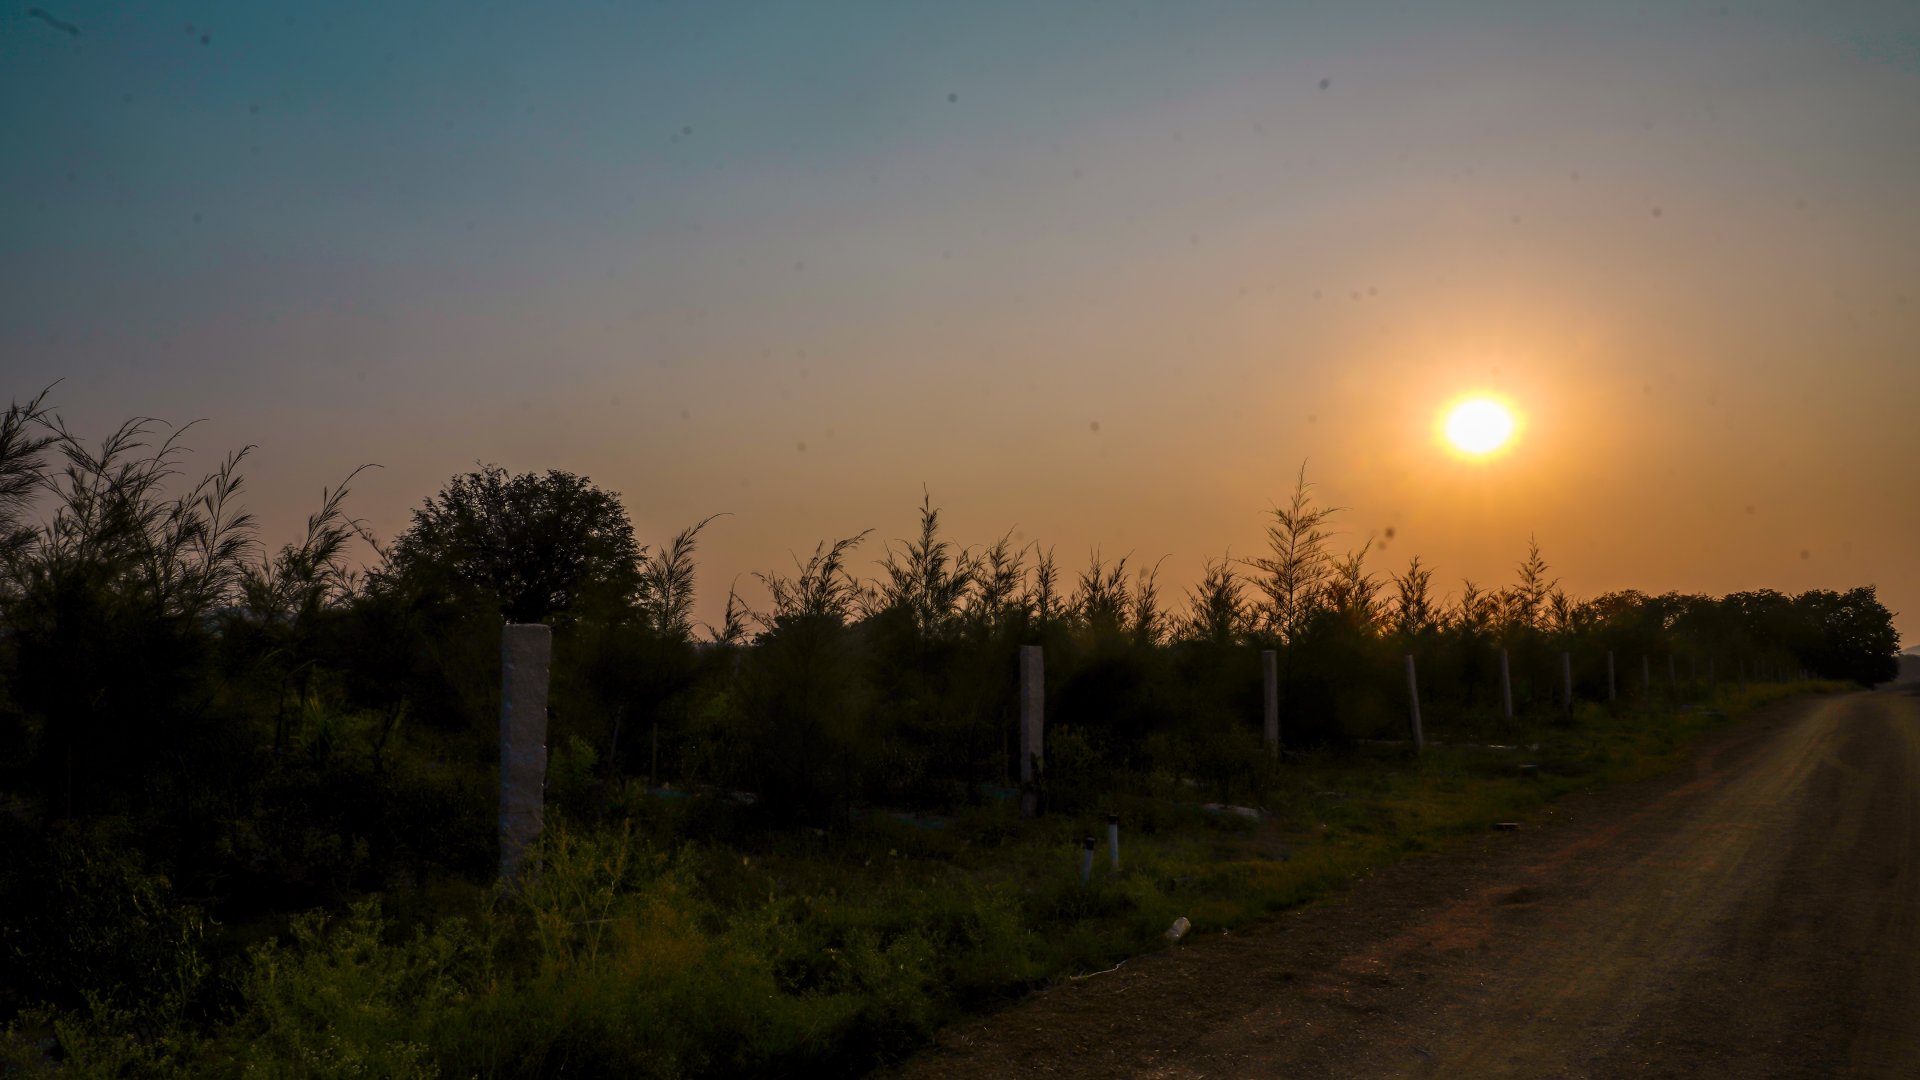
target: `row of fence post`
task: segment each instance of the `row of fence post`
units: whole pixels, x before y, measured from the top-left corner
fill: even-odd
[[[1410,718],[1414,745],[1418,750],[1424,748],[1415,656],[1406,653],[1405,659]],[[1511,667],[1507,648],[1499,648],[1502,710],[1505,717],[1512,720],[1514,714]],[[1561,686],[1560,703],[1562,710],[1570,714],[1575,700],[1571,651],[1562,651],[1561,656]],[[1605,652],[1607,681],[1607,702],[1612,705],[1618,701],[1616,655],[1612,649]],[[1651,702],[1653,695],[1650,657],[1642,654],[1642,700]],[[1670,652],[1668,659],[1670,685],[1678,687],[1675,657]],[[1778,677],[1789,673],[1784,670],[1773,671],[1756,664],[1754,672],[1764,678],[1768,674]],[[1716,687],[1715,658],[1708,657],[1708,685]],[[1749,671],[1743,660],[1739,667],[1740,682],[1745,683]],[[1792,673],[1801,681],[1809,680],[1809,673],[1803,667]]]
[[[509,883],[517,876],[528,847],[542,830],[546,764],[547,704],[552,642],[548,626],[537,624],[508,624],[503,633],[500,732],[499,876]],[[1030,644],[1019,649],[1019,746],[1020,808],[1024,817],[1040,814],[1044,760],[1045,665],[1043,647]],[[1279,657],[1276,649],[1260,652],[1263,695],[1263,736],[1268,755],[1277,761],[1282,753]],[[1405,655],[1405,671],[1412,742],[1417,752],[1426,749],[1415,656]],[[1515,713],[1508,649],[1499,649],[1502,714],[1511,720]],[[1561,652],[1561,707],[1571,714],[1574,696],[1571,652]],[[1616,659],[1612,650],[1606,652],[1608,702],[1617,702]],[[1642,655],[1642,694],[1647,701],[1652,699],[1651,660]],[[1668,654],[1669,683],[1678,687],[1676,659]],[[1708,657],[1708,684],[1714,685],[1715,660]],[[1748,666],[1742,661],[1739,672],[1744,681]],[[1117,860],[1117,833],[1113,840]]]

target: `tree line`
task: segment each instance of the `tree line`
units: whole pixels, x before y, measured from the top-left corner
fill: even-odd
[[[1082,568],[1063,568],[1051,549],[999,539],[973,548],[951,542],[927,498],[911,539],[872,546],[871,531],[824,542],[788,570],[761,573],[769,607],[757,612],[730,593],[720,627],[694,624],[695,553],[704,520],[652,550],[638,542],[620,496],[568,471],[514,474],[492,465],[455,477],[413,511],[410,526],[384,546],[345,510],[347,483],[326,491],[299,540],[268,551],[242,505],[244,450],[195,483],[181,483],[182,434],[139,420],[88,444],[38,399],[9,409],[0,436],[0,594],[10,786],[62,817],[162,804],[191,820],[203,795],[190,780],[214,760],[223,776],[254,773],[253,755],[325,754],[354,737],[376,776],[386,771],[403,727],[485,742],[497,698],[497,630],[503,621],[550,622],[558,634],[554,742],[603,773],[748,788],[813,819],[871,800],[924,806],[972,800],[1006,775],[1017,646],[1046,645],[1056,778],[1153,767],[1217,773],[1226,787],[1257,769],[1258,649],[1281,653],[1285,742],[1302,749],[1381,734],[1401,715],[1393,664],[1417,656],[1431,725],[1485,727],[1498,700],[1497,649],[1507,649],[1522,710],[1555,710],[1559,653],[1574,654],[1581,698],[1604,698],[1604,654],[1614,654],[1627,699],[1658,669],[1660,684],[1805,673],[1869,684],[1892,677],[1897,638],[1871,587],[1791,596],[1765,589],[1716,597],[1619,591],[1579,600],[1562,590],[1533,542],[1504,586],[1467,581],[1445,598],[1417,556],[1398,572],[1372,569],[1370,545],[1335,551],[1332,519],[1301,472],[1287,501],[1269,510],[1264,553],[1212,559],[1184,596],[1163,596],[1155,565],[1093,554]],[[858,575],[854,558],[871,545],[878,573]]]
[[[1556,584],[1538,545],[1529,545],[1508,585],[1468,583],[1444,598],[1418,558],[1397,573],[1374,570],[1368,544],[1343,553],[1304,473],[1268,518],[1265,551],[1246,559],[1214,558],[1181,596],[1162,591],[1159,565],[1094,555],[1074,569],[1038,545],[954,543],[925,496],[911,538],[876,544],[870,531],[823,542],[788,568],[759,574],[768,602],[758,611],[730,591],[717,627],[694,619],[699,521],[654,548],[639,542],[620,496],[568,471],[518,474],[489,465],[450,479],[384,544],[347,510],[352,475],[325,491],[299,537],[270,549],[244,506],[246,449],[197,479],[184,472],[185,431],[137,419],[92,442],[71,431],[40,396],[0,415],[0,952],[0,1017],[33,1001],[102,1008],[220,1009],[219,989],[199,968],[207,917],[230,926],[448,875],[486,881],[493,868],[500,627],[507,621],[545,621],[555,632],[548,801],[556,813],[590,822],[681,791],[750,792],[753,828],[839,827],[867,806],[940,811],[1007,797],[1012,787],[1018,648],[1042,644],[1046,653],[1047,800],[1058,808],[1087,807],[1145,773],[1184,778],[1222,799],[1258,799],[1278,767],[1261,742],[1261,649],[1280,653],[1284,742],[1291,753],[1317,753],[1403,730],[1402,656],[1417,656],[1430,736],[1510,735],[1530,724],[1577,721],[1555,696],[1561,653],[1572,655],[1579,699],[1603,702],[1606,652],[1623,667],[1621,708],[1643,703],[1636,664],[1662,700],[1698,694],[1710,680],[1811,676],[1870,684],[1892,677],[1897,638],[1873,591],[1571,597]],[[1496,681],[1500,648],[1510,659],[1520,715],[1504,717]]]

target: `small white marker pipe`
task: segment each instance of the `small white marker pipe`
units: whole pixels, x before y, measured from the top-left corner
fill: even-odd
[[[1112,872],[1118,874],[1120,866],[1119,816],[1115,814],[1108,814],[1108,838],[1110,853],[1110,864]]]
[[[1094,860],[1095,838],[1090,835],[1084,838],[1083,845],[1081,871],[1082,886],[1090,886],[1092,870]]]

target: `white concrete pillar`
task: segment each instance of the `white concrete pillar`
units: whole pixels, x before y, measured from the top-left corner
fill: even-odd
[[[1411,724],[1414,745],[1417,752],[1424,752],[1424,738],[1420,710],[1415,660],[1412,654],[1407,654],[1405,660]]]
[[[507,624],[502,637],[502,681],[500,727],[500,795],[499,818],[500,880],[510,883],[518,876],[527,847],[539,837],[543,824],[544,785],[547,760],[547,707],[552,632],[542,624]]]
[[[1509,654],[1507,648],[1503,647],[1499,650],[1503,711],[1504,716],[1508,719],[1512,719],[1514,715],[1513,697],[1511,683]]]
[[[1563,680],[1563,701],[1566,712],[1570,717],[1573,709],[1573,687],[1570,652],[1563,652],[1562,658]]]
[[[1270,755],[1277,760],[1280,750],[1279,699],[1277,652],[1273,650],[1262,650],[1260,654],[1262,671],[1263,695],[1263,718],[1265,742]]]
[[[1038,785],[1044,765],[1044,659],[1042,646],[1033,645],[1020,647],[1020,777],[1022,789],[1021,804],[1023,817],[1036,817],[1039,811]]]

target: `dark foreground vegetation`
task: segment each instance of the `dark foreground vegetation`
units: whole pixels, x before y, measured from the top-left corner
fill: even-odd
[[[1314,897],[1380,860],[1433,847],[1573,786],[1658,767],[1718,715],[1816,681],[1872,683],[1892,677],[1897,639],[1873,591],[1568,598],[1530,547],[1513,584],[1438,595],[1424,566],[1378,575],[1360,550],[1340,554],[1304,480],[1272,517],[1264,556],[1210,562],[1199,585],[1176,599],[1124,559],[1064,572],[1039,548],[953,546],[928,503],[914,539],[883,546],[872,579],[852,571],[865,535],[823,544],[789,571],[765,574],[766,612],[730,599],[720,627],[693,623],[695,525],[654,551],[638,544],[619,498],[574,475],[482,469],[448,482],[389,545],[374,544],[332,489],[295,543],[263,549],[241,504],[241,453],[195,484],[160,427],[133,423],[95,445],[70,434],[37,402],[9,410],[0,429],[0,1073],[313,1076],[768,1075],[858,1071],[913,1046],[945,1018],[1152,946],[1177,915],[1205,933]],[[506,620],[547,622],[555,630],[547,831],[535,872],[510,893],[493,887],[500,628]],[[1016,655],[1024,643],[1046,647],[1045,816],[1022,822],[1013,795]],[[1262,744],[1260,649],[1279,652],[1284,761]],[[1078,841],[1122,819],[1124,869],[1079,882]],[[1417,660],[1429,752],[1416,759],[1406,746],[1405,655]],[[1516,716],[1504,715],[1499,649],[1511,659]],[[1570,657],[1574,695],[1558,693]]]

